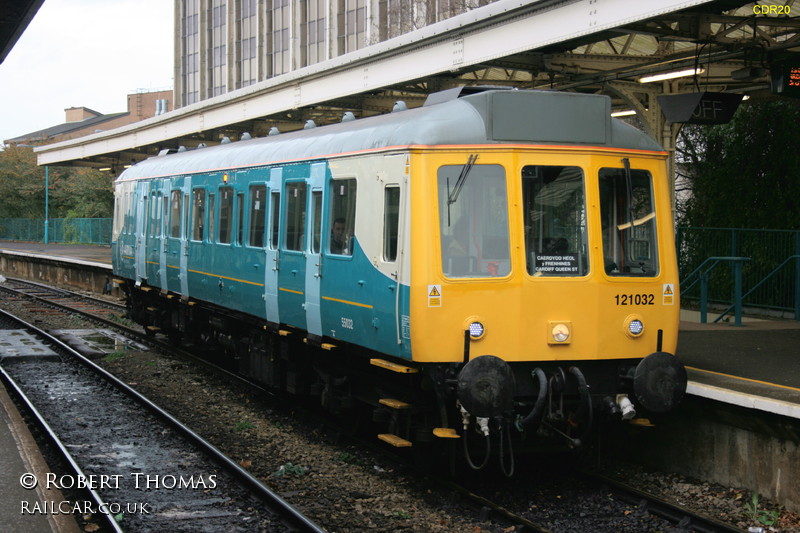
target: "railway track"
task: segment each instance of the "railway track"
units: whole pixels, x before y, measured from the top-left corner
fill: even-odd
[[[629,513],[648,518],[650,526],[666,530],[710,532],[732,532],[741,530],[675,506],[622,483],[604,478],[594,478],[586,482],[589,485],[571,497],[579,503],[572,504],[573,511],[581,515],[577,518],[568,516],[558,517],[559,512],[542,511],[549,505],[544,499],[554,498],[553,506],[566,506],[561,496],[538,495],[533,499],[543,499],[532,508],[523,500],[496,499],[491,489],[479,485],[472,487],[448,481],[439,489],[456,495],[460,502],[472,509],[478,521],[495,523],[514,530],[541,533],[556,533],[570,529],[564,529],[564,520],[579,520],[587,530],[604,530],[602,525],[612,516]],[[520,483],[514,480],[503,480],[503,492],[525,495],[529,488],[524,481]],[[68,304],[61,302],[66,312],[88,313],[93,318],[92,312],[82,309],[71,309]],[[262,395],[264,390],[242,379],[237,385],[246,384]],[[147,339],[152,345],[154,339],[137,331],[133,331],[143,342]],[[233,377],[228,371],[209,365],[216,372],[224,372],[227,382]],[[41,287],[34,291],[39,299],[49,300]],[[358,444],[376,450],[371,440],[366,439]],[[428,482],[432,487],[441,481],[435,477],[430,477]],[[564,510],[560,515],[569,515],[572,511]]]
[[[4,356],[0,372],[4,383],[65,457],[72,470],[37,482],[64,489],[84,488],[85,499],[67,502],[42,502],[40,511],[89,513],[103,520],[105,530],[138,532],[161,531],[179,532],[183,531],[228,532],[234,531],[297,532],[319,532],[324,531],[289,505],[260,482],[187,427],[141,395],[50,335],[2,311],[0,315],[0,329],[23,330],[48,350],[48,354]]]

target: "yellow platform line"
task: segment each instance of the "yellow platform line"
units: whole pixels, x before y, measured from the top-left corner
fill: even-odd
[[[793,387],[759,380],[728,374],[707,370],[687,366],[686,369],[702,372],[728,378],[740,380],[748,382],[771,386],[788,390],[800,392],[800,388]]]

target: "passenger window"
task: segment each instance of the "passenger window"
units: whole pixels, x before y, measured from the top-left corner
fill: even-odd
[[[302,182],[295,182],[286,184],[287,203],[286,226],[284,238],[284,245],[287,250],[294,250],[299,251],[304,250],[304,241],[306,218],[306,183]]]
[[[271,217],[270,241],[269,245],[271,249],[277,249],[278,247],[279,236],[280,206],[280,194],[274,191],[271,195],[271,205],[270,207]]]
[[[357,183],[355,178],[335,180],[331,182],[330,236],[328,240],[328,252],[338,255],[352,256],[353,252],[356,209]]]
[[[181,221],[182,199],[182,193],[178,190],[171,191],[170,226],[170,237],[175,238],[180,238],[181,234]]]
[[[317,254],[320,252],[322,217],[322,191],[312,191],[312,203],[313,221],[312,250],[311,248],[312,253]]]
[[[504,276],[510,274],[510,265],[506,178],[504,168],[499,165],[474,165],[477,156],[471,156],[465,164],[441,166],[438,172],[438,194],[443,274],[451,278]]]
[[[388,262],[392,262],[396,260],[397,256],[399,225],[399,212],[400,188],[396,186],[390,186],[385,189],[384,200],[383,259]]]
[[[205,201],[206,191],[203,189],[196,189],[193,191],[192,210],[192,222],[193,226],[192,233],[192,240],[197,241],[202,241],[204,237],[205,211]]]
[[[237,231],[235,237],[235,243],[241,246],[243,237],[244,229],[244,194],[239,192],[236,196],[237,200],[237,215],[238,220],[237,227]]]
[[[219,237],[217,242],[223,244],[230,244],[232,236],[233,223],[234,193],[232,187],[220,187],[219,192],[220,201],[219,204],[220,215],[219,213]]]
[[[588,272],[588,253],[584,184],[584,175],[581,168],[573,166],[558,166],[528,165],[522,168],[523,216],[525,232],[526,265],[528,274],[538,276],[585,276]]]
[[[207,234],[208,236],[209,242],[213,242],[215,234],[215,200],[216,196],[213,194],[208,194],[208,224],[209,226]]]
[[[249,231],[248,242],[251,246],[260,247],[264,246],[266,215],[266,185],[255,185],[250,187]]]
[[[651,277],[659,274],[659,266],[657,251],[656,224],[651,174],[644,170],[630,169],[625,159],[626,168],[602,168],[599,175],[601,214],[605,273],[614,276],[632,276]]]
[[[158,223],[158,209],[159,205],[157,193],[151,193],[150,205],[149,228],[149,233],[150,237],[157,237],[158,235],[159,224]]]
[[[162,201],[162,211],[161,224],[162,226],[161,231],[161,235],[165,237],[169,234],[169,222],[168,215],[170,207],[170,201],[168,195],[164,195]]]

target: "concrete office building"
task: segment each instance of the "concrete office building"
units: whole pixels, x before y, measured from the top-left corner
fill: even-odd
[[[175,0],[175,107],[181,107],[339,56],[400,35],[490,3],[495,0]]]

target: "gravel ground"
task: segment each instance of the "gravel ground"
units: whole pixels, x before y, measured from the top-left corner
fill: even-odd
[[[444,491],[431,489],[410,472],[383,456],[344,442],[337,434],[316,426],[300,413],[261,398],[185,361],[151,352],[127,351],[102,359],[101,364],[185,422],[311,518],[330,531],[343,533],[367,531],[496,533],[504,530],[481,518],[474,510],[466,508]],[[800,532],[800,516],[782,510],[769,501],[761,500],[755,513],[748,513],[746,505],[752,504],[753,495],[747,490],[687,479],[673,474],[646,471],[624,464],[611,473],[671,501],[743,528],[762,526],[765,531]],[[528,498],[518,511],[527,509],[532,520],[550,513],[581,514],[569,507],[570,488],[555,486],[554,501],[565,501],[561,510],[539,504],[533,496],[538,489],[530,487]],[[56,318],[39,316],[27,318],[45,329],[91,328],[77,318]],[[651,532],[643,522],[608,531]],[[3,301],[3,307],[24,317],[24,312],[17,303]],[[773,510],[779,514],[771,529],[758,522],[757,518],[771,519]],[[619,511],[625,515],[638,513],[634,505]],[[575,530],[565,526],[561,531]]]

